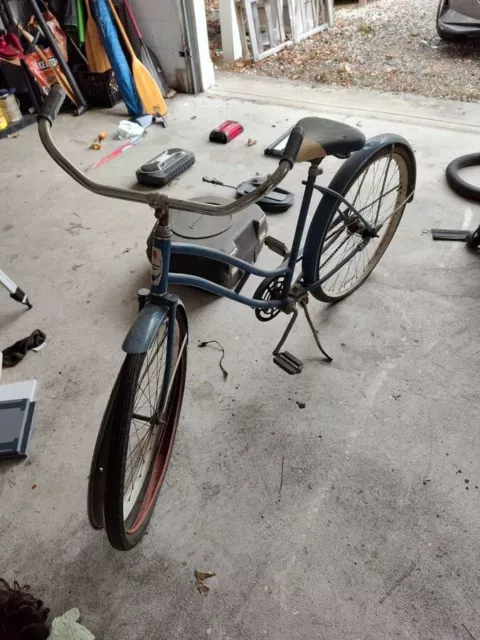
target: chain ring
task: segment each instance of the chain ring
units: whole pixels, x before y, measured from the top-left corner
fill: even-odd
[[[260,285],[255,292],[254,299],[268,300],[280,300],[282,297],[285,280],[285,276],[281,275],[265,279]],[[281,311],[281,308],[275,307],[271,308],[259,308],[255,309],[255,314],[258,320],[262,322],[267,322],[274,319]]]

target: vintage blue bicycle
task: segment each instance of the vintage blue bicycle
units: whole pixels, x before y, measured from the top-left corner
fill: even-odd
[[[301,119],[291,132],[277,170],[250,193],[223,206],[178,199],[156,192],[146,193],[103,185],[93,182],[64,157],[52,141],[50,129],[65,97],[63,90],[57,86],[52,88],[39,117],[39,135],[48,153],[72,178],[91,191],[107,197],[148,204],[155,211],[150,292],[122,347],[126,356],[113,388],[101,425],[92,461],[88,497],[89,517],[93,528],[105,528],[110,542],[116,549],[127,550],[135,546],[145,533],[166,473],[179,420],[186,377],[188,326],[185,308],[177,296],[169,291],[169,285],[184,285],[199,288],[253,308],[259,321],[270,321],[282,312],[291,315],[287,328],[273,352],[273,361],[289,374],[299,374],[303,367],[301,360],[282,348],[297,319],[299,309],[304,311],[317,346],[327,359],[307,309],[309,294],[324,302],[336,302],[351,294],[368,278],[392,240],[407,204],[413,199],[416,181],[416,165],[413,152],[407,141],[396,135],[384,134],[366,141],[362,131],[338,122],[314,117]],[[264,269],[217,250],[171,241],[170,216],[173,209],[212,216],[223,216],[237,213],[261,198],[280,183],[297,162],[309,162],[308,175],[291,248],[273,237],[266,237],[265,244],[282,258],[276,269]],[[216,260],[242,270],[246,274],[262,278],[252,298],[243,295],[238,287],[233,291],[197,276],[170,273],[169,266],[171,253],[182,253]],[[346,159],[327,188],[316,184],[322,159],[332,155]],[[324,194],[312,218],[303,248],[301,244],[314,189]]]

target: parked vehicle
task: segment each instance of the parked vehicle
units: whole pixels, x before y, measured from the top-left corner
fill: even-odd
[[[461,41],[469,37],[480,37],[480,0],[440,0],[437,15],[437,32],[442,39],[449,41]]]

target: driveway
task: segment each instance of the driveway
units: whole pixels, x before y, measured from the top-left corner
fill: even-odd
[[[336,7],[334,27],[285,50],[256,64],[241,61],[223,67],[234,71],[282,77],[317,84],[338,84],[344,86],[366,87],[384,91],[415,93],[432,97],[472,101],[480,100],[480,39],[463,44],[445,43],[436,33],[436,15],[438,0],[369,0],[365,8],[340,4]]]

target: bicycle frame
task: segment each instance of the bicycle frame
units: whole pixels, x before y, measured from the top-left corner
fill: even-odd
[[[171,242],[170,237],[160,237],[154,231],[151,279],[150,303],[162,304],[169,285],[182,285],[198,288],[208,292],[254,308],[279,308],[284,304],[291,286],[297,262],[302,259],[304,249],[300,246],[313,194],[316,177],[318,173],[318,167],[316,171],[310,171],[307,179],[290,253],[286,265],[272,269],[265,269],[215,249],[186,243]],[[174,253],[200,257],[214,260],[240,269],[247,274],[267,278],[272,277],[285,276],[285,283],[282,297],[278,300],[261,300],[246,296],[198,276],[173,273],[169,273],[170,257]],[[163,229],[168,228],[168,213],[167,218],[162,220],[161,225]]]

